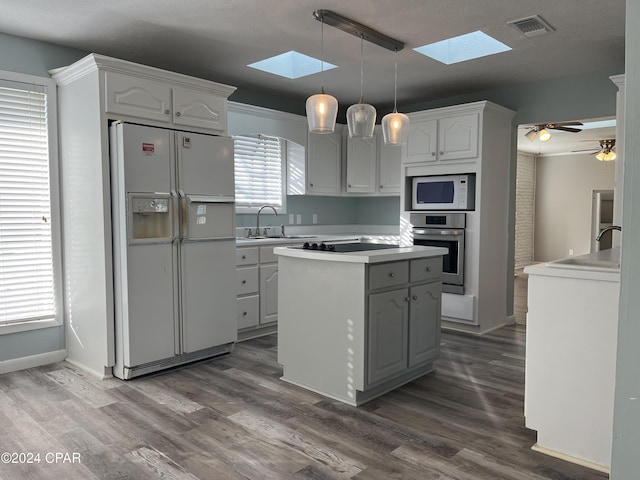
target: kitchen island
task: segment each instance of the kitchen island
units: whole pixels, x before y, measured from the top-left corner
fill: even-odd
[[[445,248],[415,246],[405,247],[369,244],[344,244],[335,251],[312,250],[290,247],[276,247],[273,252],[278,256],[279,276],[279,291],[278,360],[283,368],[283,380],[354,406],[359,405],[432,371],[434,360],[439,356],[440,342],[442,256],[448,252]],[[355,245],[351,250],[343,245]]]
[[[537,431],[537,442],[532,449],[608,473],[611,458],[618,319],[618,301],[620,285],[620,248],[616,248],[527,267],[523,270],[529,275],[526,354],[525,407],[526,426]]]

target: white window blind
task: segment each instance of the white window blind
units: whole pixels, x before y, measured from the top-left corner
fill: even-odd
[[[282,208],[284,204],[283,195],[283,155],[281,142],[279,138],[260,134],[256,136],[234,136],[236,207],[259,207],[263,205],[271,205],[277,208]]]
[[[56,318],[56,309],[51,218],[49,155],[47,116],[47,95],[43,86],[4,80],[0,80],[0,325]]]

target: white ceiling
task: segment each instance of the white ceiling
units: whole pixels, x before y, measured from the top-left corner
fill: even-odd
[[[249,68],[247,64],[294,49],[310,56],[320,57],[320,23],[311,15],[316,8],[332,10],[405,43],[405,49],[398,53],[398,105],[423,102],[455,95],[560,77],[624,65],[625,0],[538,0],[534,2],[501,0],[233,0],[1,0],[0,31],[7,33],[116,57],[234,85],[240,89],[270,95],[300,103],[302,114],[305,97],[320,90],[320,74],[290,80]],[[358,102],[360,89],[360,39],[325,24],[324,31],[324,60],[340,67],[324,73],[325,90],[337,97],[341,107]],[[414,52],[412,48],[479,29],[511,47],[512,51],[448,66]],[[375,105],[382,112],[393,104],[393,52],[365,42],[364,51],[364,101]],[[538,14],[555,29],[553,33],[527,38],[506,22]]]

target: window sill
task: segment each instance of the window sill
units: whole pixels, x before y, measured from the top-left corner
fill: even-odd
[[[63,324],[57,320],[49,319],[51,320],[46,320],[26,322],[2,325],[0,325],[0,336],[2,335],[18,333],[27,331],[55,327],[60,326]]]

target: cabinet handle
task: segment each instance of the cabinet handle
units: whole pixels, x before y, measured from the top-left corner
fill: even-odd
[[[247,311],[243,312],[243,316],[247,316],[247,312],[245,312]]]
[[[244,260],[246,259],[246,255],[242,255],[241,259]]]
[[[349,183],[348,188],[351,188],[353,186],[350,184]]]
[[[390,272],[392,273],[389,273],[389,277],[394,278],[396,277],[394,276],[396,276],[394,272]]]
[[[164,113],[167,115],[171,114],[170,113],[170,110],[168,109],[166,109]]]
[[[382,189],[383,187],[383,185],[380,185],[379,188]]]
[[[412,298],[413,300],[417,300],[419,298],[415,295],[413,295]]]
[[[410,302],[410,297],[406,297],[405,300],[406,302]]]
[[[242,282],[241,282],[243,285],[247,283],[247,281],[246,280],[242,280]]]
[[[312,187],[315,185],[312,183],[310,183],[309,186]]]
[[[436,156],[436,152],[431,152],[431,155],[435,157]]]
[[[429,266],[427,266],[426,269],[427,272],[431,272],[431,267]]]
[[[176,112],[176,116],[179,117],[181,116],[181,112]]]
[[[439,155],[443,155],[444,153],[444,151],[439,151]]]

